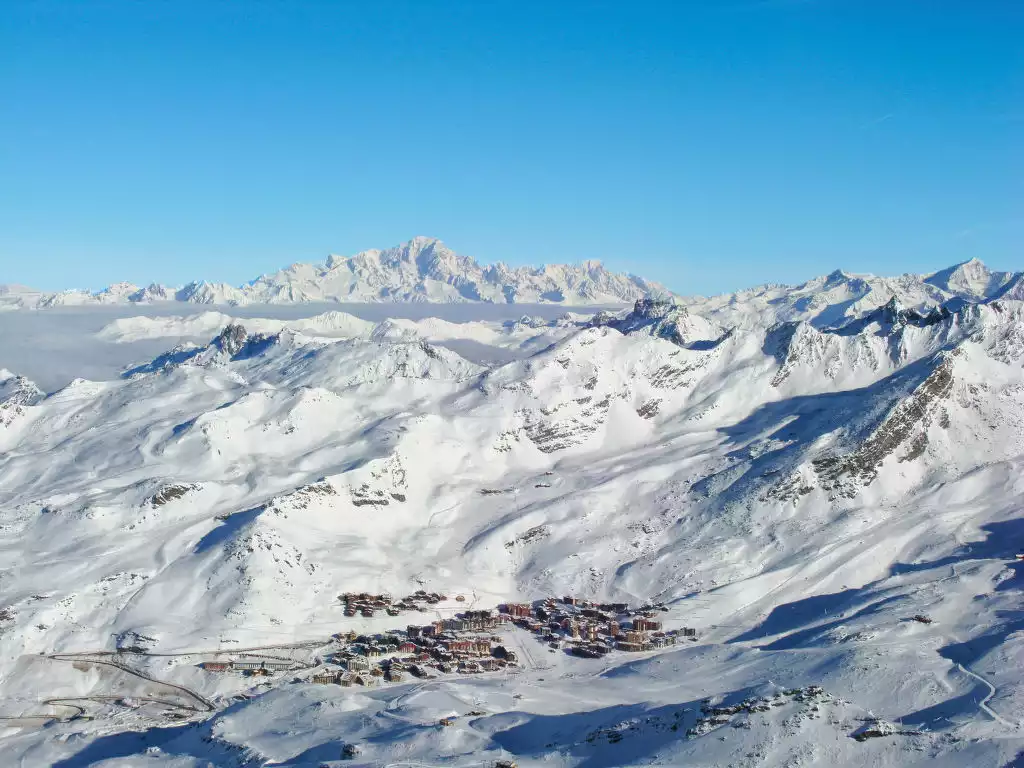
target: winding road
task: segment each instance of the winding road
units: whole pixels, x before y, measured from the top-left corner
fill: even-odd
[[[989,706],[989,701],[996,695],[996,689],[994,685],[985,678],[971,670],[959,662],[954,662],[955,667],[968,676],[981,683],[988,689],[988,693],[978,704],[979,708],[993,719],[1001,724],[1005,727],[1015,730],[1020,730],[1020,724],[1010,722],[998,714]]]
[[[157,679],[126,664],[116,661],[94,659],[82,654],[52,654],[46,657],[56,661],[62,661],[76,663],[88,663],[107,666],[120,670],[146,681],[179,691],[198,703],[202,710],[193,710],[198,711],[214,712],[215,707],[211,702],[198,693],[186,687]]]

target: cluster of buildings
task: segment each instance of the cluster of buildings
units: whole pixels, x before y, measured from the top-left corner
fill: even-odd
[[[495,671],[519,664],[515,653],[504,646],[494,630],[509,623],[533,633],[540,641],[582,657],[599,658],[613,651],[640,652],[675,645],[680,638],[696,640],[695,629],[664,630],[659,614],[668,610],[664,605],[648,605],[634,610],[624,603],[599,603],[569,596],[526,603],[507,603],[497,610],[468,610],[454,616],[383,633],[362,635],[351,631],[333,636],[338,648],[324,659],[322,667],[310,680],[315,683],[371,686],[382,680],[399,683],[408,675],[420,678],[455,672],[468,673]],[[349,594],[338,596],[345,602],[347,615],[376,610],[382,605],[388,613],[448,599],[443,595],[420,591],[396,603],[387,595]],[[264,659],[227,661],[210,661],[201,666],[213,672],[236,671],[257,676],[303,666],[293,662]]]
[[[248,676],[266,676],[271,674],[296,669],[298,663],[281,660],[257,659],[242,659],[230,661],[211,661],[203,662],[200,666],[207,671],[220,673],[227,672],[238,672]]]
[[[506,614],[495,614],[490,610],[470,610],[447,619],[440,619],[425,625],[408,625],[406,635],[411,639],[437,637],[446,634],[469,631],[483,631],[493,629],[509,621],[510,617]]]
[[[343,647],[324,660],[330,665],[310,678],[315,683],[335,683],[343,685],[373,685],[382,679],[389,682],[401,682],[407,675],[420,678],[456,672],[469,673],[496,671],[518,663],[515,653],[505,648],[498,636],[477,633],[495,628],[508,619],[487,610],[465,612],[453,618],[440,620],[424,625],[409,625],[406,629],[372,635],[362,635],[352,632],[335,635],[334,639]]]
[[[344,616],[353,617],[358,614],[364,617],[372,617],[382,610],[389,616],[396,616],[405,611],[413,611],[424,612],[428,610],[427,606],[434,605],[449,600],[446,595],[439,593],[429,593],[424,590],[420,590],[397,601],[388,593],[377,594],[361,593],[343,593],[337,597],[344,605]],[[454,599],[459,602],[463,602],[465,597],[458,594]]]
[[[552,597],[534,604],[510,603],[500,608],[515,624],[536,634],[553,648],[567,647],[570,652],[585,657],[596,658],[615,650],[630,652],[639,652],[675,645],[680,636],[696,640],[696,630],[689,628],[665,631],[657,615],[668,610],[665,606],[645,606],[632,610],[626,603],[599,603],[570,596],[559,598]]]

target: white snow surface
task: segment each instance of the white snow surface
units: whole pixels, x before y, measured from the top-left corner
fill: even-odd
[[[345,744],[357,745],[355,766],[479,766],[513,758],[521,766],[1011,766],[1024,760],[1024,620],[1021,615],[1024,480],[1024,305],[1008,289],[1015,281],[967,264],[926,278],[864,283],[892,294],[854,310],[852,278],[829,276],[794,297],[781,289],[760,289],[723,300],[674,304],[646,299],[618,314],[505,318],[358,317],[355,311],[277,317],[267,309],[127,316],[93,308],[4,313],[0,321],[0,556],[0,764],[35,766],[334,766]],[[414,618],[344,618],[336,595],[349,590],[406,594],[420,588],[465,595],[477,607],[564,594],[634,603],[664,601],[667,627],[697,627],[698,640],[672,649],[589,660],[551,651],[519,629],[501,630],[523,660],[522,670],[361,689],[309,684],[307,672],[257,679],[205,672],[196,665],[217,652],[259,647],[312,665],[333,632],[402,628]],[[124,366],[122,372],[37,388],[7,351],[35,347],[42,362],[73,347]],[[143,638],[149,653],[104,657],[127,638]],[[792,317],[763,309],[781,296]],[[139,359],[140,345],[160,345],[161,352]],[[45,343],[57,325],[67,337]]]

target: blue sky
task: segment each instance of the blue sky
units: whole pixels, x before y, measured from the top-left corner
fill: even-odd
[[[724,0],[701,2],[315,2],[9,1],[0,19],[0,280],[44,288],[101,287],[113,281],[182,283],[194,278],[240,283],[286,264],[394,244],[424,233],[482,261],[533,264],[597,258],[689,293],[721,292],[768,281],[795,282],[836,268],[889,274],[932,270],[976,256],[995,268],[1020,269],[1024,224],[1024,4],[1014,0]]]

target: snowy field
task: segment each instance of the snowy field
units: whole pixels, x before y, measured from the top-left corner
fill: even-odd
[[[0,765],[87,766],[492,766],[501,759],[526,766],[1010,766],[1024,764],[1024,613],[1021,608],[1024,480],[1024,305],[1006,289],[1012,278],[980,279],[972,267],[932,283],[900,283],[918,302],[909,310],[886,295],[851,300],[852,281],[832,275],[786,294],[777,287],[674,307],[652,302],[610,315],[547,305],[309,305],[60,307],[0,312],[0,481]],[[476,608],[569,593],[600,600],[666,603],[666,627],[697,627],[697,641],[658,651],[579,659],[512,628],[501,630],[521,658],[521,669],[356,689],[308,682],[333,633],[405,628],[407,617],[345,617],[336,595],[351,590],[404,594],[419,587],[467,596]],[[262,679],[204,672],[202,660],[271,647],[297,669]],[[933,289],[962,300],[942,313],[927,305]],[[145,645],[140,652],[114,653],[127,642]],[[340,761],[346,744],[357,747],[353,761]]]

